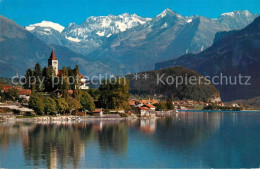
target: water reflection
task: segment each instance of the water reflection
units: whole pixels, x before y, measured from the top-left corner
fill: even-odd
[[[174,148],[177,150],[183,151],[183,149],[190,149],[191,146],[195,146],[202,143],[205,140],[217,130],[218,130],[220,126],[221,114],[216,113],[210,115],[211,117],[209,118],[209,113],[197,112],[196,113],[192,112],[182,112],[173,118],[169,118],[163,119],[158,121],[157,129],[161,131],[156,133],[155,139],[158,139],[160,145],[163,141],[163,145],[169,148]]]
[[[189,167],[259,167],[260,157],[260,149],[258,145],[260,138],[260,127],[259,122],[260,118],[260,114],[222,113],[183,112],[173,117],[161,119],[147,119],[127,121],[99,121],[75,123],[16,123],[8,122],[0,123],[0,163],[0,167],[16,167],[11,158],[16,157],[20,162],[18,167],[69,168],[100,167]]]

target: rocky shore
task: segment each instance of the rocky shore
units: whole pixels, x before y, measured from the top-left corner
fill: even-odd
[[[0,121],[8,121],[27,122],[72,122],[91,121],[110,120],[125,120],[140,119],[159,118],[163,117],[163,115],[161,114],[157,116],[156,114],[150,116],[138,117],[137,115],[133,114],[130,115],[126,117],[122,117],[118,114],[106,114],[101,117],[99,116],[74,116],[70,115],[50,116],[38,116],[34,117],[26,116],[8,115],[0,115]]]

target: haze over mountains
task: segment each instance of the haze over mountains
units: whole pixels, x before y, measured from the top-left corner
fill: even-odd
[[[258,17],[249,25],[243,29],[238,31],[221,32],[216,35],[216,39],[214,43],[211,47],[204,51],[200,53],[196,54],[188,54],[178,58],[169,60],[162,62],[156,64],[156,69],[159,69],[169,67],[178,66],[180,65],[190,69],[195,70],[205,76],[208,75],[212,77],[216,75],[220,76],[220,72],[224,75],[232,78],[230,85],[217,85],[217,87],[220,91],[222,98],[227,101],[237,99],[246,99],[258,96],[260,95],[259,85],[260,81],[259,75],[260,69],[260,17]],[[240,73],[243,76],[251,76],[250,81],[251,85],[239,85],[239,80],[234,80],[234,78],[239,76]],[[223,82],[226,83],[225,77]],[[235,83],[238,85],[231,85]],[[245,82],[245,78],[243,82]]]
[[[46,21],[39,24],[34,24],[25,28],[30,31],[35,35],[48,44],[53,44],[67,47],[75,52],[86,56],[90,59],[102,61],[106,59],[106,63],[110,63],[119,67],[120,71],[115,73],[139,72],[153,69],[156,62],[180,56],[186,53],[197,53],[202,51],[212,45],[216,33],[220,31],[226,31],[242,29],[254,20],[258,14],[253,14],[248,11],[236,11],[223,14],[216,19],[212,19],[201,16],[184,17],[169,9],[167,9],[153,18],[143,18],[135,14],[131,15],[126,13],[118,16],[112,16],[114,15],[87,18],[83,23],[79,25],[72,23],[65,27]]]

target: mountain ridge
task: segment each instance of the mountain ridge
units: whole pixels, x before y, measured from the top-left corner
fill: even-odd
[[[217,87],[226,101],[229,101],[233,99],[250,99],[248,98],[259,96],[260,94],[258,87],[260,80],[258,77],[258,73],[260,69],[260,17],[257,17],[253,22],[243,29],[229,33],[222,33],[222,37],[218,37],[218,38],[211,47],[200,53],[196,54],[187,54],[180,57],[176,59],[169,60],[155,64],[155,69],[159,69],[169,67],[182,65],[183,66],[197,71],[203,75],[215,76],[221,74],[234,78],[240,74],[244,76],[251,76],[251,86],[233,85],[227,85],[223,86],[219,85]]]

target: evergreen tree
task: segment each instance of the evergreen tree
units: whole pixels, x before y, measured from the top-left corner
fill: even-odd
[[[31,89],[32,88],[32,84],[30,84],[30,78],[32,78],[33,74],[33,73],[31,69],[27,69],[25,77],[25,84],[23,85],[25,89]]]
[[[69,96],[68,92],[69,90],[69,84],[68,73],[68,69],[65,67],[63,67],[62,70],[63,74],[62,72],[62,77],[61,84],[62,82],[61,87],[62,93],[64,98],[67,100]]]
[[[56,102],[50,97],[45,97],[44,100],[44,112],[47,114],[51,113],[55,113],[56,111]]]
[[[74,90],[75,88],[74,94],[74,98],[78,100],[80,100],[80,95],[79,88],[81,83],[81,79],[78,65],[77,64],[73,70],[74,78],[75,82],[74,80]]]
[[[88,94],[90,93],[84,92],[83,92],[80,97],[80,102],[82,106],[82,107],[84,110],[93,111],[95,108],[94,99]]]
[[[41,67],[39,63],[36,63],[33,73],[33,75],[36,79],[35,88],[37,91],[42,91],[44,88],[44,86],[41,86],[40,80],[41,82],[43,79]]]
[[[45,91],[48,92],[50,92],[54,90],[55,88],[53,85],[53,78],[55,74],[54,70],[53,70],[52,66],[47,67],[49,68],[44,68],[43,71],[43,76],[45,77],[44,80]]]
[[[29,108],[32,108],[36,114],[41,115],[44,113],[44,104],[42,99],[39,99],[41,98],[35,95],[33,95],[30,97],[29,104]]]

